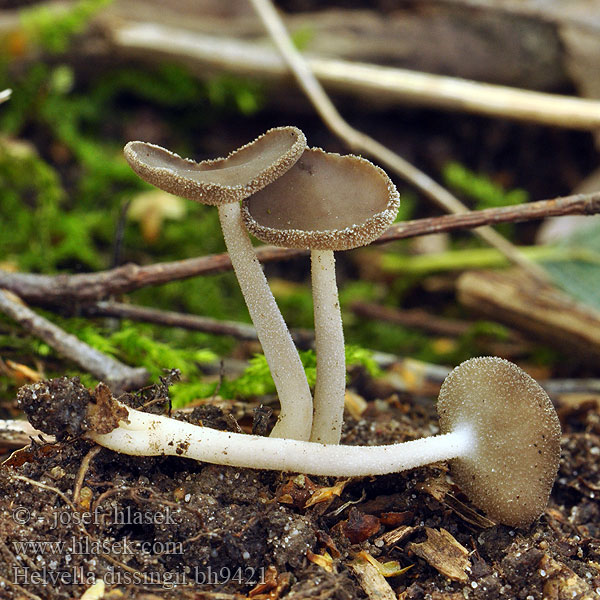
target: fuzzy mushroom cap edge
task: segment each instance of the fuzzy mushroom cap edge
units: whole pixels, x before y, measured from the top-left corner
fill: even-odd
[[[395,186],[384,170],[362,157],[325,152],[319,148],[306,149],[294,166],[280,178],[264,189],[246,199],[242,205],[242,217],[248,230],[263,242],[285,247],[321,250],[346,250],[367,245],[379,237],[396,218],[400,202],[399,195]]]
[[[302,131],[295,127],[289,126],[270,129],[255,140],[230,153],[227,157],[196,162],[182,157],[160,146],[140,141],[129,142],[124,149],[125,158],[135,173],[145,181],[166,192],[205,204],[214,206],[240,201],[270,184],[293,166],[306,148],[306,139]]]

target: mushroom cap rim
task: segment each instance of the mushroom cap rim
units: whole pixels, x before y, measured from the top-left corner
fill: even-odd
[[[311,147],[304,150],[313,153],[320,154],[338,159],[350,159],[368,165],[385,182],[388,192],[388,200],[386,208],[376,213],[361,223],[340,229],[318,230],[320,229],[307,230],[292,228],[284,229],[270,227],[260,224],[251,213],[249,209],[250,196],[242,201],[242,217],[247,230],[261,241],[283,247],[314,250],[348,250],[368,245],[382,235],[395,219],[400,203],[400,194],[388,175],[382,168],[363,157],[353,154],[344,155],[333,152],[328,152],[319,147]]]
[[[257,192],[289,170],[301,156],[306,146],[306,137],[300,129],[294,126],[281,126],[271,128],[253,140],[232,151],[226,156],[196,161],[182,156],[157,144],[136,140],[128,142],[124,148],[124,154],[127,161],[136,174],[152,185],[170,193],[208,205],[216,206],[240,201]],[[176,173],[173,169],[166,166],[148,166],[136,156],[136,145],[152,149],[175,161],[181,162],[183,168],[189,165],[189,170],[200,172],[198,166],[207,167],[206,172],[216,170],[223,171],[236,169],[239,165],[220,166],[274,132],[288,131],[295,133],[297,138],[287,153],[283,154],[269,166],[258,172],[246,182],[229,185],[212,182],[201,182]],[[163,185],[158,185],[154,182],[160,174],[164,176],[168,183]],[[268,176],[274,169],[275,164],[283,171],[275,176]]]

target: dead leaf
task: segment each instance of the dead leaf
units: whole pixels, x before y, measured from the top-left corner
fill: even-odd
[[[35,383],[43,380],[45,375],[25,365],[7,359],[5,362],[6,366],[10,369],[12,375],[18,382],[29,383]]]
[[[363,513],[353,506],[348,513],[348,520],[342,522],[342,532],[352,544],[357,544],[367,539],[378,532],[381,526],[379,518],[373,515]]]
[[[276,567],[272,565],[270,565],[265,572],[264,577],[264,581],[259,583],[248,593],[248,597],[252,598],[266,593],[271,591],[277,587],[277,577],[278,573]]]
[[[379,516],[381,524],[387,526],[396,527],[405,523],[413,518],[414,514],[410,511],[404,511],[400,512],[382,512]]]
[[[322,555],[313,553],[309,548],[307,551],[307,556],[308,560],[321,567],[328,572],[333,572],[333,560],[330,554],[325,551]]]
[[[341,554],[333,540],[328,534],[321,530],[318,530],[316,534],[318,543],[323,546],[328,550],[332,557],[339,558]]]
[[[334,486],[318,488],[311,496],[305,505],[305,509],[316,504],[332,500],[334,496],[340,497],[345,487],[350,480],[342,480],[337,482]]]
[[[382,563],[365,551],[362,551],[358,553],[357,557],[362,558],[366,560],[377,569],[380,574],[385,578],[398,576],[403,574],[414,566],[412,564],[406,567],[402,567],[398,561],[389,561]]]
[[[15,468],[20,468],[24,463],[33,462],[42,456],[47,456],[59,450],[62,446],[58,444],[47,444],[40,446],[28,446],[15,451],[2,463],[2,466],[7,466]]]
[[[278,489],[277,496],[277,500],[281,503],[290,505],[301,509],[306,507],[307,503],[318,488],[318,487],[307,475],[298,475],[287,480],[285,484]]]

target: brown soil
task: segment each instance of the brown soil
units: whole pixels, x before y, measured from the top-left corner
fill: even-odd
[[[0,599],[41,598],[45,600],[80,597],[97,578],[107,583],[104,599],[209,598],[362,598],[376,594],[359,575],[362,551],[381,562],[395,561],[409,570],[386,580],[400,599],[592,599],[600,596],[600,405],[596,398],[581,402],[556,402],[564,430],[560,471],[546,512],[526,531],[492,523],[473,509],[449,479],[445,463],[390,476],[354,479],[348,481],[194,463],[186,459],[165,457],[129,457],[99,448],[79,438],[68,436],[54,445],[38,441],[13,455],[0,469]],[[367,396],[370,405],[359,422],[348,418],[343,442],[349,444],[381,444],[435,434],[437,425],[433,401],[396,392],[383,401]],[[206,405],[184,418],[223,428],[237,425],[218,408]],[[62,422],[71,421],[73,433],[82,426],[79,413],[67,413],[62,409]],[[237,419],[245,429],[250,429],[254,405]],[[74,386],[66,382],[59,391],[81,399]],[[48,416],[57,407],[37,405]],[[165,403],[154,403],[151,410],[165,411]],[[132,396],[128,400],[139,405],[143,398]]]

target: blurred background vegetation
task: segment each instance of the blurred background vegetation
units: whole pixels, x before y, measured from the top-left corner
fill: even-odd
[[[202,81],[180,64],[102,63],[102,68],[86,69],[72,60],[71,40],[85,31],[91,19],[110,4],[110,0],[79,0],[59,15],[37,5],[21,9],[19,34],[4,41],[0,58],[0,88],[13,88],[12,99],[0,107],[0,269],[39,273],[73,273],[103,270],[131,261],[144,265],[225,251],[215,209],[185,201],[177,202],[158,197],[159,215],[151,214],[151,188],[134,175],[122,157],[122,146],[132,138],[159,143],[182,155],[201,159],[223,155],[272,126],[295,124],[305,129],[310,142],[334,151],[345,151],[305,107],[283,106],[266,83],[223,73]],[[477,252],[481,245],[468,233],[441,240],[445,263],[434,263],[410,240],[363,252],[339,254],[339,277],[346,336],[350,345],[350,363],[377,369],[365,348],[450,365],[477,354],[491,353],[510,338],[510,330],[499,324],[471,318],[455,301],[450,282],[456,270],[502,262],[496,255]],[[413,157],[475,209],[526,202],[532,193],[553,196],[570,191],[565,180],[541,183],[527,172],[531,162],[544,162],[539,154],[510,166],[511,147],[532,133],[503,123],[498,133],[507,138],[502,152],[481,157],[480,148],[489,144],[471,133],[488,122],[478,117],[441,118],[432,111],[409,109],[371,115],[365,106],[349,108],[350,116],[381,132],[392,117],[398,137],[406,127],[409,140],[423,136],[423,154],[437,144],[446,147],[431,158]],[[43,313],[59,325],[99,349],[132,365],[147,367],[155,381],[164,369],[180,368],[184,380],[174,388],[175,402],[182,403],[214,393],[217,383],[204,375],[202,366],[228,356],[247,359],[259,350],[256,344],[242,343],[226,337],[111,319],[83,319]],[[250,322],[233,273],[199,277],[129,293],[128,302],[233,321]],[[266,270],[286,320],[292,328],[312,328],[312,308],[306,259],[270,266]],[[48,377],[81,372],[63,361],[46,345],[27,336],[8,320],[0,316],[0,356],[39,371]],[[421,330],[357,316],[350,308],[355,301],[374,302],[387,307],[424,308],[439,316],[465,320],[469,326],[456,337],[429,334]],[[263,359],[254,357],[246,374],[221,385],[219,393],[226,396],[258,395],[272,391]],[[557,349],[527,341],[514,351],[518,357],[551,373],[561,356]],[[398,181],[402,199],[400,220],[437,214],[421,197]],[[5,369],[0,375],[0,396],[8,401],[22,380],[15,371]],[[501,233],[522,244],[532,244],[532,227],[506,225]],[[22,61],[23,47],[35,48],[37,58]],[[300,46],[310,37],[310,31],[300,30],[295,37]],[[314,356],[306,352],[304,358],[309,374],[314,367]]]

